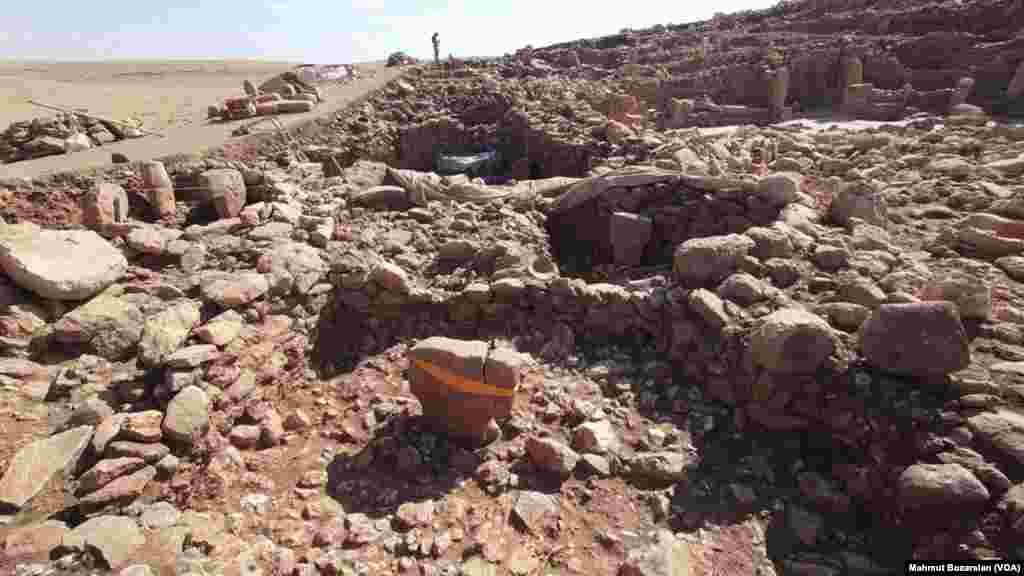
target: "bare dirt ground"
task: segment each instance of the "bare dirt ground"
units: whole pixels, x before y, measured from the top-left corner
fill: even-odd
[[[49,111],[28,104],[28,98],[52,105],[87,109],[91,113],[118,119],[141,118],[145,129],[162,133],[167,137],[148,136],[69,155],[55,156],[0,166],[0,178],[34,177],[46,174],[99,167],[110,164],[112,152],[122,152],[132,161],[156,158],[178,153],[200,153],[231,138],[231,131],[246,120],[213,124],[206,119],[206,108],[228,97],[242,95],[242,82],[247,79],[257,85],[271,76],[291,69],[294,65],[285,63],[245,61],[187,61],[173,62],[139,61],[85,63],[42,63],[1,61],[0,66],[0,128],[10,123],[50,115]],[[337,110],[346,103],[390,81],[398,73],[377,62],[357,65],[361,75],[357,80],[344,84],[324,84],[325,101],[311,113],[280,116],[287,126]]]

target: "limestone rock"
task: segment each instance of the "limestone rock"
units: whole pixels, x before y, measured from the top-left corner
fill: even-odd
[[[717,284],[737,269],[741,261],[755,246],[754,241],[747,236],[735,234],[724,236],[696,238],[685,241],[676,250],[674,257],[674,273],[682,282],[693,285]]]
[[[217,346],[224,346],[233,341],[240,333],[245,323],[244,318],[237,312],[233,310],[228,310],[215,317],[195,331],[196,335],[205,342]]]
[[[298,294],[305,294],[318,283],[327,271],[327,265],[320,256],[319,251],[307,244],[295,242],[286,242],[274,246],[261,257],[257,265],[258,271],[268,274],[272,278],[281,278],[283,282],[271,281],[276,286],[280,286],[282,293],[286,294],[293,290]]]
[[[141,310],[134,304],[126,299],[100,294],[62,317],[54,326],[54,336],[59,342],[73,344],[89,344],[98,356],[114,361],[122,360],[134,351],[141,338],[145,319]]]
[[[409,352],[410,364],[409,376],[411,389],[421,403],[425,417],[453,435],[484,439],[492,419],[507,416],[510,412],[519,382],[522,357],[510,350],[498,349],[489,351],[486,342],[458,340],[442,337],[433,337],[421,341]]]
[[[79,506],[86,510],[94,510],[108,505],[115,504],[129,503],[142,495],[146,487],[157,475],[157,469],[153,466],[149,465],[129,474],[114,479],[99,489],[84,496],[79,501]]]
[[[206,171],[200,174],[197,180],[198,187],[203,190],[201,197],[211,202],[221,218],[234,218],[240,213],[246,202],[246,189],[243,176],[238,170],[230,169],[215,169]]]
[[[826,321],[819,316],[799,309],[784,309],[773,313],[767,317],[753,335],[750,350],[755,363],[770,372],[784,374],[809,374],[816,371],[836,349],[837,341],[834,333]]]
[[[93,551],[111,569],[116,570],[126,566],[145,543],[146,539],[135,519],[123,516],[99,516],[87,520],[65,536],[61,546],[67,548]]]
[[[207,394],[201,388],[194,386],[188,386],[177,394],[168,405],[163,422],[163,432],[172,440],[186,444],[191,444],[203,437],[209,429],[210,423],[210,400]]]
[[[781,207],[794,202],[798,199],[802,182],[802,177],[799,173],[787,172],[782,172],[762,177],[758,183],[757,193],[760,198],[775,207]]]
[[[127,261],[120,251],[93,231],[81,230],[43,230],[31,223],[5,226],[0,232],[0,268],[19,286],[44,298],[59,300],[84,300],[97,294],[109,286],[122,276],[127,269]]]
[[[630,469],[633,475],[640,479],[650,482],[659,483],[672,483],[684,481],[688,478],[691,469],[695,464],[691,456],[684,453],[672,451],[662,451],[660,452],[646,452],[635,454],[630,463]]]
[[[157,366],[170,354],[184,343],[192,329],[200,320],[200,306],[196,301],[186,300],[178,303],[150,318],[144,326],[139,347],[139,362],[145,366]]]
[[[513,511],[517,519],[531,532],[535,534],[543,534],[544,522],[556,518],[559,514],[559,504],[555,496],[533,491],[522,491],[514,503]]]
[[[18,528],[9,533],[3,541],[3,550],[2,557],[7,560],[48,558],[51,550],[60,545],[66,535],[70,533],[70,529],[62,522],[54,520],[46,520],[41,523]]]
[[[156,161],[141,162],[140,169],[142,180],[148,190],[147,198],[151,208],[158,219],[170,218],[175,214],[176,202],[172,181],[169,176],[163,163]]]
[[[691,560],[689,547],[687,543],[677,538],[669,530],[660,530],[655,534],[654,542],[646,546],[630,550],[625,561],[621,566],[618,572],[618,576],[691,576]]]
[[[76,493],[80,495],[93,492],[116,479],[134,472],[142,468],[146,465],[145,461],[139,458],[113,458],[99,461],[79,478]]]
[[[991,451],[1001,458],[1019,465],[1024,465],[1024,417],[1014,411],[1002,409],[994,412],[984,412],[968,418],[967,423],[968,427],[986,451]]]
[[[883,304],[865,321],[860,330],[861,349],[868,362],[877,368],[895,373],[917,376],[944,375],[966,368],[970,362],[970,352],[965,331],[955,306],[948,302],[924,302],[904,304]]]
[[[576,450],[598,454],[604,454],[615,450],[618,445],[618,438],[614,428],[609,420],[602,420],[594,422],[589,422],[582,424],[575,429],[573,435],[573,446]]]
[[[204,300],[213,302],[225,308],[232,308],[247,304],[266,294],[270,290],[270,285],[265,275],[251,272],[236,274],[227,274],[219,272],[213,272],[202,276],[200,280],[200,289]]]
[[[89,444],[94,430],[93,426],[81,426],[32,443],[18,451],[12,459],[4,475],[0,480],[0,505],[21,509],[32,498],[57,474],[70,474],[77,466],[81,455]]]
[[[129,202],[125,191],[119,184],[108,182],[100,182],[96,187],[91,189],[83,196],[82,205],[83,212],[82,216],[83,224],[90,229],[102,229],[113,224],[125,222],[128,216]]]
[[[553,439],[530,436],[526,442],[526,450],[532,462],[540,469],[558,474],[561,478],[567,478],[572,475],[579,460],[579,455],[563,443]]]
[[[374,268],[371,273],[370,278],[384,288],[384,289],[397,294],[406,295],[412,292],[412,285],[407,273],[398,265],[388,262],[383,262]]]
[[[965,467],[955,464],[915,464],[905,469],[899,477],[899,494],[902,505],[907,509],[915,510],[926,508],[933,514],[940,513],[943,508],[967,506],[980,507],[988,501],[990,495],[984,485]]]
[[[613,252],[614,261],[620,264],[635,265],[641,263],[647,245],[650,241],[653,230],[653,222],[650,218],[625,212],[614,212],[609,219],[609,237]]]
[[[844,184],[834,198],[830,206],[830,215],[833,221],[840,225],[845,226],[849,224],[850,218],[858,218],[870,224],[885,228],[888,223],[886,202],[884,196],[872,185],[864,181],[857,181]]]

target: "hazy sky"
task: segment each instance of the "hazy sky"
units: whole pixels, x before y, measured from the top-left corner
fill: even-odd
[[[83,60],[119,58],[251,58],[322,63],[342,63],[385,59],[390,52],[402,50],[416,57],[431,57],[430,35],[439,31],[442,54],[496,56],[531,44],[537,46],[613,33],[624,27],[640,28],[656,24],[681,23],[710,18],[714,13],[769,7],[777,0],[652,1],[508,0],[404,0],[383,2],[370,0],[171,0],[15,1],[5,2],[0,21],[0,58]]]

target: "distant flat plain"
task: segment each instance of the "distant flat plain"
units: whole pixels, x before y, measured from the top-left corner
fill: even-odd
[[[216,145],[230,138],[230,132],[240,121],[211,126],[207,119],[207,108],[231,97],[244,95],[243,82],[248,79],[256,86],[275,75],[293,68],[300,63],[241,60],[127,60],[84,62],[57,62],[0,60],[0,132],[12,122],[50,116],[56,113],[28,104],[28,99],[57,106],[80,109],[116,120],[142,119],[144,129],[167,134],[167,139],[149,136],[70,155],[44,158],[0,166],[0,177],[35,176],[45,173],[107,164],[112,151],[123,152],[134,160],[176,153],[198,152],[203,148]],[[288,124],[331,112],[359,96],[384,84],[398,74],[398,69],[384,67],[383,62],[356,63],[361,79],[342,85],[328,83],[322,86],[326,101],[311,113],[281,116]],[[345,62],[325,62],[317,64],[341,64]]]

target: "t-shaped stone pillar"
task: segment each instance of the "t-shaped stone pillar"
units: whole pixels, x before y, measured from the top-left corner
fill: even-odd
[[[472,340],[460,340],[443,337],[432,337],[422,341],[409,351],[409,378],[412,392],[421,402],[424,417],[442,431],[453,436],[482,441],[486,439],[488,429],[493,419],[505,417],[510,414],[520,381],[520,373],[523,359],[517,352],[507,349],[489,349],[487,342]]]

